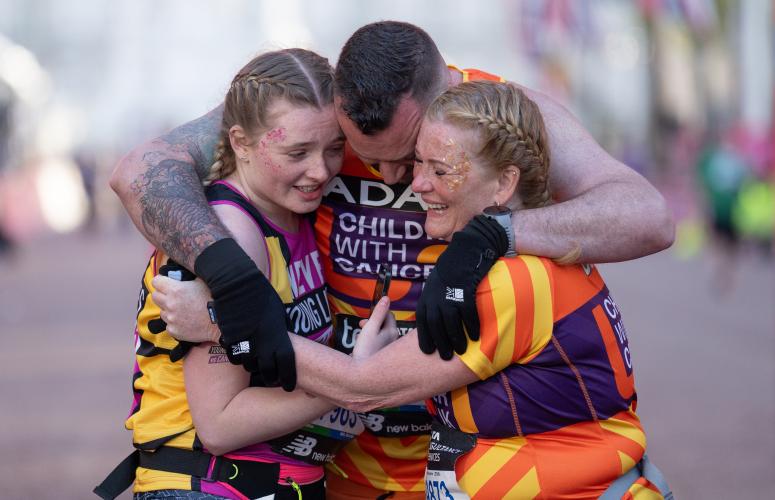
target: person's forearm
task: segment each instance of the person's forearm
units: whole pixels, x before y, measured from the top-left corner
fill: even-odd
[[[579,250],[578,262],[591,263],[617,262],[636,258],[658,252],[670,246],[674,238],[674,223],[670,212],[662,196],[647,182],[643,180],[605,183],[569,200],[538,209],[528,209],[515,212],[513,219],[516,243],[518,253],[560,258]]]
[[[356,360],[351,357],[297,335],[290,334],[296,357],[298,385],[309,392],[320,396],[342,407],[359,412],[411,403],[467,384],[476,380],[476,376],[457,358],[445,362],[435,355],[424,355],[417,346],[416,333],[412,332],[389,345],[365,360]]]
[[[287,393],[278,388],[246,388],[235,396],[222,411],[206,418],[195,419],[195,425],[200,439],[211,454],[220,455],[247,446],[272,439],[296,430],[313,421],[336,407],[328,401],[305,394],[298,390],[293,393]]]
[[[360,374],[355,373],[357,363],[353,358],[345,354],[297,335],[289,334],[294,350],[297,369],[297,383],[298,387],[317,395],[337,405],[356,411],[366,411],[372,408],[370,404],[373,400],[373,395],[369,394],[367,381],[362,378]]]
[[[522,87],[528,96],[538,105],[544,120],[549,143],[549,184],[553,197],[558,203],[549,207],[519,211],[513,219],[518,253],[557,258],[566,257],[576,249],[580,250],[578,261],[588,263],[616,262],[636,258],[660,251],[670,246],[674,238],[674,224],[672,216],[662,195],[641,175],[615,159],[604,150],[568,110],[546,95]]]
[[[180,127],[163,136],[137,148],[121,159],[111,177],[110,185],[118,195],[136,226],[149,241],[189,269],[193,269],[195,259],[203,250],[214,242],[230,235],[215,216],[206,201],[201,183],[206,176],[212,161],[214,148],[219,132],[222,108],[218,107],[206,115]]]

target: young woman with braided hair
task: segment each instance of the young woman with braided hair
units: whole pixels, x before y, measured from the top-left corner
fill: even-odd
[[[397,336],[387,297],[382,299],[361,332],[351,358],[293,336],[299,386],[343,406],[360,411],[403,404],[426,397],[434,419],[426,476],[426,498],[597,498],[605,493],[617,498],[661,498],[668,488],[649,472],[643,478],[640,470],[654,467],[645,459],[645,435],[635,411],[636,397],[629,346],[619,310],[594,265],[563,265],[550,259],[524,255],[500,257],[475,293],[482,337],[448,362],[419,351],[415,331],[387,345]],[[468,82],[449,89],[429,106],[419,133],[412,186],[429,207],[425,227],[428,236],[450,240],[470,230],[488,231],[488,224],[476,224],[483,216],[498,218],[499,211],[535,208],[551,203],[547,136],[538,107],[511,83]],[[457,290],[447,289],[448,299],[455,300]]]
[[[174,320],[159,309],[170,297],[155,288],[157,273],[173,275],[163,250],[154,251],[143,276],[136,330],[135,397],[126,427],[133,431],[133,443],[137,451],[95,491],[105,498],[113,498],[135,480],[135,498],[141,500],[163,498],[209,499],[214,498],[325,498],[323,464],[332,456],[339,441],[363,426],[355,416],[331,429],[321,417],[334,406],[300,391],[286,392],[281,387],[264,387],[260,377],[228,362],[227,358],[240,353],[230,352],[215,343],[219,333],[214,327],[205,337],[214,341],[192,346],[183,361],[184,347],[172,337]],[[284,317],[271,318],[283,329],[325,344],[332,333],[331,318],[310,220],[302,215],[316,210],[321,201],[324,186],[341,168],[344,140],[333,110],[332,69],[325,58],[303,49],[290,49],[262,54],[251,61],[235,76],[225,98],[219,146],[205,194],[220,219],[276,290]]]

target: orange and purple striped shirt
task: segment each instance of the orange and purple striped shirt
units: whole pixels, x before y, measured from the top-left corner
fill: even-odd
[[[598,498],[612,482],[635,465],[645,453],[645,435],[635,411],[637,401],[629,344],[620,312],[594,265],[559,266],[550,260],[531,256],[501,258],[478,287],[476,300],[481,323],[481,337],[459,356],[466,366],[480,377],[479,381],[433,398],[428,402],[435,419],[443,425],[477,436],[476,446],[457,460],[454,472],[460,489],[473,499],[508,498]],[[644,480],[630,495],[639,498],[661,498]]]

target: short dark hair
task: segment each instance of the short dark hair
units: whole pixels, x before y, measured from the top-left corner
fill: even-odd
[[[408,23],[393,21],[382,21],[361,27],[345,43],[335,69],[335,90],[342,101],[341,106],[346,115],[354,122],[363,133],[368,135],[385,129],[390,123],[401,98],[407,93],[422,105],[428,105],[443,89],[439,74],[445,64],[435,44],[428,34],[418,27]]]

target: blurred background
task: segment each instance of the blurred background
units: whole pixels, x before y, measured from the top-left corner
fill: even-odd
[[[773,0],[503,0],[275,1],[133,0],[59,2],[52,0],[0,0],[0,367],[0,450],[0,498],[88,498],[94,485],[131,450],[131,437],[122,425],[130,404],[133,316],[141,273],[150,250],[127,218],[106,180],[118,159],[136,145],[218,105],[234,73],[258,51],[302,45],[335,60],[343,43],[355,29],[369,22],[391,18],[415,23],[430,32],[449,64],[487,70],[549,94],[567,106],[610,153],[647,177],[661,190],[676,215],[677,240],[670,250],[636,261],[601,267],[624,314],[638,372],[639,410],[649,437],[649,455],[664,471],[678,498],[769,498],[775,484],[775,279],[772,242],[775,213],[775,37]]]

